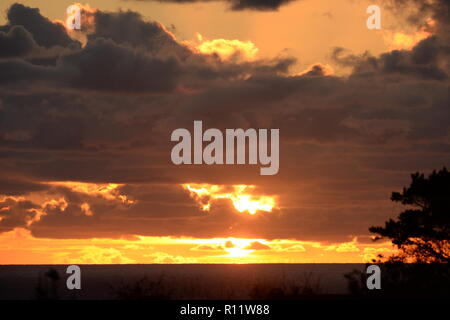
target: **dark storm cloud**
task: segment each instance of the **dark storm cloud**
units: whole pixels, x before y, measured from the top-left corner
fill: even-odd
[[[12,26],[19,25],[24,27],[28,32],[32,34],[34,39],[38,45],[48,48],[58,45],[61,46],[67,46],[74,42],[67,34],[63,25],[52,22],[48,19],[42,16],[38,8],[32,8],[16,3],[11,6],[8,10],[7,13],[8,24],[0,28],[0,31],[6,31],[11,30]]]
[[[14,177],[9,177],[7,172],[3,172],[0,176],[0,194],[6,194],[14,196],[21,195],[25,195],[31,192],[42,191],[48,188],[46,186],[29,180],[25,180],[20,178]]]
[[[21,26],[13,26],[8,32],[4,32],[0,31],[0,58],[21,57],[31,53],[36,46],[36,44],[31,34]]]
[[[296,0],[231,0],[231,10],[250,10],[271,11],[278,10],[282,6],[294,1]]]
[[[259,75],[271,75],[283,73],[287,73],[289,69],[296,61],[291,58],[280,58],[267,61],[260,61],[236,63],[232,61],[222,61],[217,55],[204,55],[193,51],[185,45],[179,43],[170,32],[157,22],[145,22],[140,14],[130,11],[122,11],[114,13],[97,11],[95,15],[95,32],[88,35],[88,46],[78,54],[91,57],[94,61],[94,54],[101,49],[95,50],[88,47],[90,43],[102,43],[102,48],[107,43],[109,47],[103,49],[97,56],[99,60],[107,59],[99,62],[106,68],[98,68],[98,72],[102,73],[109,68],[105,65],[114,65],[113,61],[121,61],[114,55],[118,51],[124,52],[126,47],[136,52],[137,56],[144,55],[167,62],[164,64],[160,62],[156,65],[152,63],[141,63],[137,61],[131,65],[126,63],[127,57],[123,58],[123,78],[127,86],[137,88],[136,91],[146,91],[145,85],[160,83],[161,87],[174,89],[174,83],[167,85],[168,81],[174,81],[176,76],[180,75],[178,85],[187,86],[210,85],[216,81],[220,82],[238,78],[248,74]],[[156,70],[147,70],[146,66],[151,64]],[[104,81],[104,77],[97,79],[98,84]],[[103,44],[102,39],[112,40]],[[85,55],[84,51],[92,51]],[[97,60],[92,64],[97,66]],[[63,57],[63,61],[69,60]],[[141,90],[138,86],[144,86]],[[88,80],[87,83],[94,84]],[[158,73],[158,77],[153,76]],[[132,52],[128,51],[128,55]]]
[[[174,54],[181,58],[192,54],[189,49],[184,46],[179,44],[167,30],[160,24],[156,22],[150,22],[144,21],[142,17],[139,13],[131,11],[111,12],[106,12],[98,11],[94,13],[95,19],[95,31],[88,35],[88,39],[92,40],[100,38],[112,39],[116,44],[125,44],[134,47],[143,47],[149,52],[154,55],[161,54],[166,55]]]
[[[97,24],[96,31],[90,35],[90,40],[85,48],[80,49],[72,39],[67,34],[65,29],[62,25],[54,23],[41,15],[38,9],[29,8],[20,4],[13,4],[7,12],[8,24],[0,28],[0,58],[10,58],[24,56],[40,49],[39,45],[48,48],[55,46],[61,48],[59,52],[59,63],[56,56],[45,62],[45,55],[37,58],[28,60],[0,61],[0,83],[12,87],[17,84],[21,86],[24,80],[30,84],[46,83],[56,88],[65,88],[70,87],[101,91],[128,92],[141,92],[156,93],[170,91],[176,86],[176,79],[180,71],[177,61],[173,58],[160,59],[119,44],[129,44],[135,46],[140,44],[153,53],[165,47],[181,50],[182,46],[175,42],[160,24],[143,22],[137,13],[130,12],[108,13],[96,12]],[[53,50],[53,55],[58,55],[57,51]],[[129,37],[132,33],[136,38]]]
[[[414,24],[419,25],[424,22],[423,20],[427,15],[427,13],[431,13],[433,19],[435,19],[439,22],[438,29],[445,37],[445,33],[450,26],[450,22],[449,18],[450,14],[450,0],[434,0],[430,1],[426,0],[384,0],[384,2],[388,8],[395,9],[399,10],[399,12],[404,11],[406,8],[409,15],[409,20]]]
[[[77,70],[77,73],[70,82],[76,87],[95,90],[115,92],[154,92],[159,93],[172,91],[176,85],[176,80],[181,71],[176,59],[172,58],[164,60],[147,56],[141,53],[133,51],[129,48],[120,46],[109,40],[100,39],[96,41],[91,42],[81,51],[62,57],[61,69]]]
[[[228,3],[231,10],[236,11],[246,10],[267,11],[276,11],[282,6],[286,5],[291,2],[296,1],[297,0],[137,0],[140,1],[153,1],[164,2],[185,4],[189,3],[206,2],[215,2],[220,1]]]
[[[124,234],[133,234],[154,236],[195,237],[203,238],[240,236],[241,237],[274,239],[285,238],[307,240],[344,241],[349,234],[365,234],[368,224],[376,223],[380,218],[385,218],[385,213],[391,206],[381,201],[368,201],[367,197],[353,200],[352,204],[323,204],[313,209],[293,207],[267,213],[261,212],[253,216],[235,211],[230,201],[225,199],[216,201],[209,212],[202,212],[193,201],[189,203],[187,194],[180,191],[179,187],[173,186],[154,191],[162,186],[156,184],[139,187],[147,190],[148,195],[153,194],[151,200],[140,206],[138,203],[127,208],[101,199],[94,199],[88,196],[82,196],[82,200],[65,198],[68,203],[63,212],[61,207],[49,205],[44,209],[45,215],[29,227],[33,235],[40,237],[63,238],[119,237]],[[87,200],[94,215],[88,217],[82,212],[80,204]],[[171,198],[172,203],[157,199],[161,194],[166,198]],[[180,194],[184,197],[185,201],[179,201]],[[256,245],[253,249],[264,249]]]
[[[28,89],[30,85],[35,85],[41,83],[59,83],[59,73],[57,69],[50,67],[35,65],[23,60],[0,60],[0,85],[7,87],[20,87]]]
[[[112,92],[132,92],[159,93],[171,91],[175,88],[177,76],[182,72],[175,58],[163,59],[154,58],[135,51],[130,48],[120,46],[108,40],[100,39],[90,43],[82,50],[62,56],[57,66],[45,66],[37,65],[21,60],[0,61],[0,83],[12,87],[22,86],[25,81],[29,84],[46,83],[54,88],[68,88]]]
[[[158,23],[145,21],[134,12],[96,12],[99,23],[83,49],[69,45],[60,50],[54,64],[37,64],[31,59],[0,59],[0,163],[2,170],[0,193],[7,195],[43,194],[52,199],[65,198],[68,207],[49,205],[43,208],[45,215],[29,226],[35,236],[58,238],[108,236],[118,237],[124,234],[207,237],[238,236],[319,240],[343,240],[349,235],[366,234],[368,225],[380,223],[393,214],[389,198],[390,192],[407,184],[410,171],[427,171],[441,167],[450,161],[449,57],[448,40],[442,32],[425,39],[409,50],[387,52],[375,57],[371,54],[351,55],[341,49],[335,51],[335,60],[353,69],[348,77],[329,76],[320,64],[299,75],[288,74],[296,60],[290,58],[244,62],[223,61],[217,56],[199,54],[181,44]],[[255,166],[175,166],[170,162],[170,134],[176,127],[192,130],[193,120],[203,120],[204,128],[280,128],[281,160],[279,175],[262,178]],[[261,194],[277,194],[281,205],[271,213],[259,213],[253,216],[237,212],[229,200],[221,199],[213,204],[209,213],[201,211],[198,205],[179,184],[189,182],[219,184],[255,184]],[[42,181],[81,181],[93,183],[123,183],[120,192],[137,201],[129,205],[59,187],[42,187]],[[11,22],[1,35],[25,48],[30,39],[26,33],[13,35]],[[10,226],[24,226],[30,214],[22,210],[8,216]],[[80,206],[89,203],[93,215],[87,216]],[[36,31],[25,28],[39,46],[44,45],[35,38]]]
[[[95,31],[89,33],[87,45],[83,48],[73,45],[74,42],[66,43],[66,48],[62,47],[64,41],[55,42],[58,46],[46,51],[34,42],[37,33],[33,30],[49,29],[49,37],[59,28],[40,15],[38,9],[32,9],[19,5],[13,5],[8,12],[14,12],[8,24],[4,29],[10,31],[0,33],[0,57],[11,57],[23,55],[33,50],[40,52],[28,60],[0,61],[0,82],[10,88],[32,90],[43,83],[56,89],[87,90],[120,93],[144,93],[149,94],[170,92],[179,86],[202,86],[238,78],[248,74],[261,75],[285,74],[295,61],[289,58],[239,63],[223,61],[217,56],[200,54],[177,42],[173,36],[161,25],[155,22],[145,22],[137,12],[123,11],[115,13],[95,11]],[[29,32],[22,26],[13,25],[13,21],[21,21],[29,15],[46,27],[40,29],[38,24],[28,28]],[[24,81],[29,83],[29,86],[23,86]],[[45,41],[41,41],[45,45],[49,45]]]
[[[448,63],[450,55],[450,45],[436,36],[430,36],[420,42],[410,50],[395,50],[382,54],[378,57],[371,56],[368,52],[359,56],[350,54],[346,54],[345,50],[341,48],[334,48],[332,55],[335,61],[341,65],[353,67],[353,72],[352,76],[377,76],[402,75],[407,77],[418,78],[433,80],[445,80],[449,77],[450,67]]]
[[[440,45],[436,37],[430,37],[418,43],[411,51],[397,50],[382,54],[379,58],[369,58],[356,65],[354,74],[378,73],[391,74],[397,74],[426,79],[440,80],[444,80],[448,78],[448,65],[445,65],[450,55],[450,47]]]

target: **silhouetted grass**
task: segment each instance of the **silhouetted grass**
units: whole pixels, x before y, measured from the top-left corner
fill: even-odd
[[[148,277],[144,277],[138,280],[131,283],[122,283],[117,286],[111,286],[112,295],[115,299],[124,300],[167,300],[171,299],[171,291],[164,283],[164,277],[162,274],[158,279],[154,280],[149,279]]]

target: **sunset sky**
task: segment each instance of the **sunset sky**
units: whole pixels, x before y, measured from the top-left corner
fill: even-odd
[[[66,29],[66,10],[72,1],[0,1],[0,264],[163,263],[276,263],[367,262],[378,253],[393,253],[393,246],[387,241],[372,242],[368,228],[394,217],[404,208],[390,201],[390,194],[409,184],[411,172],[431,172],[450,164],[450,105],[449,101],[450,47],[449,0],[260,0],[100,0],[82,4],[82,30]],[[261,176],[255,165],[174,165],[170,160],[172,131],[180,127],[193,131],[193,120],[201,120],[205,128],[280,128],[280,169],[277,175]],[[368,30],[366,8],[373,3],[381,7],[382,30]]]

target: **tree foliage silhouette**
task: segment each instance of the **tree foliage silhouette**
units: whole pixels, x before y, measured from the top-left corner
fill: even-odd
[[[445,167],[438,172],[434,171],[426,178],[424,174],[416,173],[411,175],[412,181],[409,187],[403,189],[402,193],[392,192],[391,200],[403,204],[409,208],[400,213],[396,220],[390,219],[385,222],[385,227],[373,226],[369,228],[370,232],[377,234],[376,239],[389,238],[399,250],[398,254],[388,257],[388,261],[427,263],[437,262],[442,263],[450,263],[450,173]]]

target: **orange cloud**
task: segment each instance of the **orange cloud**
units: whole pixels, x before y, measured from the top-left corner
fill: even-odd
[[[146,257],[152,258],[152,263],[163,264],[182,264],[191,263],[195,263],[198,261],[194,258],[186,257],[174,255],[169,254],[165,252],[155,252],[155,253],[143,255]]]
[[[42,206],[43,209],[48,208],[55,209],[57,208],[61,210],[61,211],[65,211],[66,207],[67,209],[68,204],[64,197],[62,197],[57,200],[53,199],[52,199],[43,203]]]
[[[30,226],[31,224],[36,222],[40,220],[42,216],[46,215],[46,210],[49,209],[58,209],[63,212],[67,209],[68,205],[68,204],[64,197],[60,197],[59,199],[53,199],[46,201],[42,204],[41,205],[41,209],[29,209],[30,212],[34,212],[35,214],[33,218],[28,221],[27,222],[27,226]]]
[[[414,33],[406,33],[402,31],[396,32],[397,31],[383,30],[381,32],[384,40],[386,44],[390,50],[408,50],[414,47],[418,42],[431,36],[434,32],[436,25],[436,21],[430,18],[426,20],[426,25]]]
[[[342,244],[332,245],[328,246],[325,250],[327,251],[346,252],[359,252],[360,250],[357,246],[357,237],[353,238],[351,242],[341,243]]]
[[[306,250],[304,246],[300,244],[296,244],[291,246],[286,247],[278,248],[278,251],[283,251],[300,252],[305,252]]]
[[[203,211],[209,211],[214,200],[221,199],[228,199],[232,202],[235,209],[240,212],[246,212],[253,215],[260,211],[271,212],[276,206],[276,196],[258,195],[254,195],[253,192],[256,186],[250,185],[233,185],[230,189],[224,186],[205,184],[183,184],[182,187],[190,192],[191,197],[195,199]]]
[[[258,241],[255,241],[250,244],[250,245],[246,247],[246,249],[251,250],[271,250],[271,247]]]
[[[85,202],[81,204],[80,207],[83,213],[87,216],[91,216],[93,215],[93,211],[92,213],[90,206],[87,202]]]
[[[256,59],[256,56],[259,50],[252,41],[243,41],[235,39],[233,40],[221,39],[205,40],[201,34],[197,33],[197,41],[191,41],[186,43],[201,53],[206,54],[215,54],[223,60],[252,61]]]
[[[115,200],[128,205],[135,204],[135,201],[130,199],[125,195],[120,194],[119,188],[124,184],[116,184],[112,183],[104,184],[99,184],[82,182],[66,181],[54,181],[52,182],[46,182],[46,184],[67,188],[74,192],[83,193],[92,196],[97,196],[103,198],[107,200]]]

